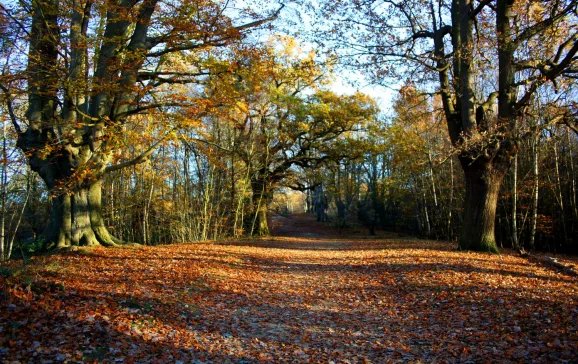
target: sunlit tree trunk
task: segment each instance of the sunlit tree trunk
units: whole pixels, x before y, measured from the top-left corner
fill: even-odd
[[[251,235],[256,236],[265,236],[270,234],[268,219],[268,206],[272,199],[272,193],[269,189],[266,182],[259,180],[252,180],[251,185],[253,194],[252,197],[253,213],[254,215],[252,219],[251,230]]]
[[[6,192],[7,188],[7,168],[8,164],[6,132],[6,127],[4,119],[2,125],[3,136],[2,145],[2,156],[1,154],[2,162],[2,169],[0,175],[0,261],[8,260],[10,256],[6,249],[5,242],[6,238],[5,233],[5,224],[7,209],[6,210],[7,194]]]
[[[518,162],[518,157],[517,152],[514,158],[512,170],[512,192],[511,190],[512,198],[512,212],[511,210],[512,218],[511,232],[512,236],[512,247],[520,252],[523,250],[519,245],[518,239],[517,216],[517,199],[518,195],[517,186]]]
[[[202,223],[201,240],[207,240],[209,235],[209,231],[212,220],[212,212],[213,204],[212,199],[214,191],[214,177],[215,167],[209,167],[205,180],[203,200],[203,209],[201,219]]]
[[[154,188],[154,169],[151,168],[150,179],[150,184],[148,194],[145,201],[143,203],[143,242],[145,245],[153,243],[152,242],[150,229],[149,218],[153,196]],[[144,177],[143,180],[144,183]]]
[[[423,209],[425,225],[425,236],[430,238],[431,234],[431,226],[429,213],[428,208],[426,192],[426,184],[423,178],[422,181],[422,197]]]
[[[448,238],[453,238],[452,223],[452,214],[454,194],[454,173],[453,158],[450,158],[450,189],[449,193],[450,193],[448,205],[447,224],[447,230]]]
[[[564,239],[564,243],[566,243],[568,239],[566,221],[566,217],[564,199],[562,191],[561,175],[560,174],[559,163],[558,144],[554,138],[553,148],[554,154],[555,167],[556,177],[556,186],[555,191],[558,203],[560,208],[560,212],[561,216],[560,216]]]
[[[430,149],[429,151],[428,149],[428,155],[429,175],[431,183],[432,193],[432,194],[434,201],[434,206],[437,210],[438,206],[438,201],[436,187],[434,169],[432,158]]]
[[[233,227],[235,236],[240,236],[243,231],[243,226],[245,218],[245,195],[249,189],[246,187],[250,185],[250,181],[249,174],[251,170],[247,169],[243,181],[241,190],[237,194],[237,199],[235,202],[236,206],[234,223]]]

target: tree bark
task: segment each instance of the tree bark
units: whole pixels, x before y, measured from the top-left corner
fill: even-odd
[[[111,236],[105,225],[101,210],[102,202],[101,191],[103,182],[99,181],[72,187],[67,191],[53,197],[52,202],[51,221],[44,234],[45,248],[65,249],[76,246],[92,246],[96,245],[113,246],[125,243]]]
[[[110,246],[128,244],[132,244],[121,240],[111,235],[106,227],[102,213],[102,181],[100,180],[91,184],[89,191],[90,222],[93,230],[98,241],[105,246]]]
[[[3,128],[2,153],[2,169],[0,173],[0,261],[9,260],[10,254],[5,253],[5,238],[6,240],[5,231],[5,223],[7,208],[6,210],[7,194],[7,184],[8,180],[7,167],[8,162],[7,151],[6,128],[5,122],[3,119],[2,124]]]
[[[472,163],[462,157],[461,161],[465,176],[466,187],[465,204],[463,216],[464,223],[459,240],[459,248],[462,250],[468,250],[483,251],[495,253],[499,253],[495,238],[495,222],[497,202],[502,181],[507,171],[507,165],[503,168],[496,168],[496,162],[493,163],[479,160]]]
[[[272,194],[263,181],[253,181],[251,184],[253,193],[252,200],[254,214],[250,231],[252,236],[265,236],[270,235],[268,220],[268,206],[272,198]]]
[[[448,203],[447,226],[447,238],[453,240],[454,236],[452,232],[452,213],[454,194],[454,173],[453,160],[454,159],[450,158],[450,194]]]
[[[327,222],[327,211],[326,213],[327,205],[327,199],[325,193],[323,189],[323,184],[316,187],[314,194],[314,206],[317,217],[317,222]]]
[[[512,174],[513,178],[512,185],[512,211],[511,209],[512,217],[511,233],[512,235],[512,247],[519,252],[523,254],[523,247],[519,243],[518,238],[517,215],[517,185],[518,163],[518,157],[517,153],[514,157]]]
[[[532,199],[532,215],[530,232],[529,247],[530,251],[534,252],[536,230],[537,224],[538,201],[539,197],[539,167],[538,163],[539,157],[539,135],[538,133],[534,136],[533,145],[533,156],[532,161],[533,167],[534,189]]]

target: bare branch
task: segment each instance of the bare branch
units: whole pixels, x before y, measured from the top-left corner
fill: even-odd
[[[513,42],[513,44],[518,45],[523,42],[546,30],[547,29],[559,20],[560,20],[575,10],[577,6],[577,2],[571,2],[569,5],[557,14],[550,17],[542,21],[537,23],[530,27],[524,30]]]
[[[11,95],[10,97],[9,89],[4,86],[4,85],[0,84],[0,89],[5,93],[6,97],[6,103],[10,118],[13,125],[17,133],[20,134],[22,133],[22,129],[18,123],[12,104]]]
[[[474,18],[487,6],[491,4],[494,0],[483,0],[485,1],[481,1],[476,8],[472,10],[470,17],[473,18]]]
[[[171,81],[170,79],[162,78],[162,76],[185,77],[192,77],[207,76],[211,74],[210,72],[202,72],[204,71],[198,72],[146,72],[142,71],[138,73],[138,80],[141,81],[146,80],[157,79]]]
[[[173,128],[163,137],[154,143],[144,152],[135,158],[129,161],[114,165],[109,166],[105,168],[105,173],[107,173],[123,169],[132,166],[146,162],[153,153],[160,145],[160,144],[166,140],[175,129]]]
[[[286,5],[282,2],[280,8],[275,11],[272,15],[266,18],[249,23],[239,26],[235,27],[236,30],[241,31],[253,28],[255,28],[261,25],[272,21],[276,19],[281,11],[285,6]]]
[[[545,75],[549,80],[553,80],[567,69],[574,60],[575,62],[575,57],[578,52],[578,40],[575,40],[574,44],[570,50],[567,53],[563,60],[554,67],[545,73]]]
[[[25,33],[29,38],[30,34],[24,25],[7,10],[9,9],[5,8],[0,2],[0,9],[13,21],[14,21],[20,30],[21,31]]]

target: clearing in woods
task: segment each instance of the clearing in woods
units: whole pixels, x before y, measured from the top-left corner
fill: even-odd
[[[275,238],[116,249],[99,248],[33,258],[26,267],[19,269],[19,261],[3,267],[4,278],[0,278],[0,362],[95,362],[158,363],[343,362],[574,362],[578,356],[578,279],[566,273],[507,252],[502,255],[457,252],[454,243],[421,240],[389,234],[371,238],[361,236],[365,231],[341,234],[315,221],[312,215],[294,215],[288,218],[276,218]],[[565,264],[576,266],[576,260],[562,259]]]

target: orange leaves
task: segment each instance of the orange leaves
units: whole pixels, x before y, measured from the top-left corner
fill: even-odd
[[[196,360],[207,362],[394,362],[517,361],[530,362],[571,360],[577,356],[578,283],[576,279],[507,253],[502,256],[457,252],[452,243],[417,240],[387,233],[372,239],[340,235],[307,215],[282,220],[287,224],[278,230],[290,236],[256,240],[243,240],[206,244],[187,244],[141,248],[108,249],[100,248],[34,259],[26,268],[6,280],[5,296],[0,299],[0,356],[26,362],[42,360],[96,362],[122,360],[126,362],[188,362]]]

